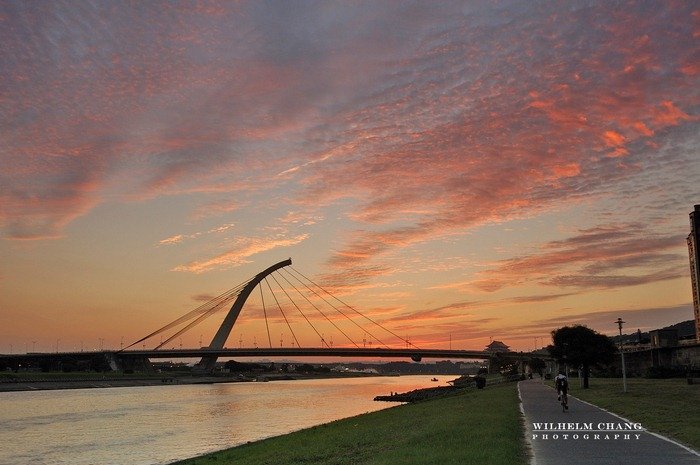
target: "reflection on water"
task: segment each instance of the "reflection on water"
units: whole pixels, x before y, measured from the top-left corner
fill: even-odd
[[[0,393],[0,465],[95,465],[124,464],[143,465],[162,464],[224,448],[391,406],[387,403],[373,402],[374,396],[432,386],[429,376],[361,378],[195,385]]]

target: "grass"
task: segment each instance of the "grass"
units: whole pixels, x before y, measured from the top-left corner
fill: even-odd
[[[579,387],[578,380],[570,379],[570,393],[574,396],[599,406],[633,421],[641,423],[646,429],[668,436],[695,449],[700,451],[700,384],[688,385],[685,379],[627,379],[628,392],[623,394],[622,379],[590,379],[590,389],[585,390]]]
[[[460,395],[395,407],[334,422],[281,436],[252,443],[177,463],[183,465],[233,464],[238,465],[283,465],[302,464],[345,465],[353,464],[386,465],[416,464],[465,465],[473,464],[514,465],[527,464],[515,382],[481,390],[470,390]]]

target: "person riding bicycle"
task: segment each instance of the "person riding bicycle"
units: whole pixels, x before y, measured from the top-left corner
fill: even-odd
[[[565,399],[568,391],[568,377],[563,373],[565,372],[561,371],[555,378],[555,387],[557,391],[558,395],[558,400],[561,401],[563,395]],[[569,405],[566,405],[567,410]]]

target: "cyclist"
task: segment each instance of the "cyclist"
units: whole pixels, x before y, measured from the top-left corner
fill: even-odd
[[[568,398],[567,394],[568,390],[568,380],[566,375],[561,371],[555,378],[555,387],[557,391],[558,395],[558,400],[562,402],[563,409],[568,411]]]

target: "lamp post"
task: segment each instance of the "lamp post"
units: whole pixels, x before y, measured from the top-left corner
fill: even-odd
[[[614,322],[618,324],[620,339],[619,344],[619,348],[621,356],[622,371],[623,377],[623,392],[627,393],[626,372],[624,354],[622,347],[622,327],[624,322],[620,317]]]

